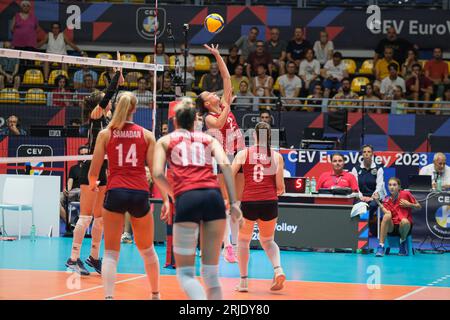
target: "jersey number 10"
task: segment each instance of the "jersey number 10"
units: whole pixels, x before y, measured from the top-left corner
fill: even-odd
[[[136,148],[136,144],[131,144],[131,145],[126,155],[125,159],[125,163],[130,164],[133,166],[131,167],[136,167],[138,162]],[[124,153],[123,148],[123,144],[120,144],[116,146],[116,150],[118,150],[118,166],[122,167],[123,165],[123,157]]]

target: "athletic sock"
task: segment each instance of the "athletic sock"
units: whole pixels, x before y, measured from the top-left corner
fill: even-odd
[[[185,267],[176,267],[176,274],[179,282],[184,291],[190,299],[195,300],[206,300],[206,294],[202,286],[199,281],[195,277],[195,266],[187,266]]]
[[[268,257],[271,262],[273,267],[280,266],[280,251],[278,246],[273,239],[274,238],[268,239],[261,238],[261,244]]]
[[[75,261],[79,260],[82,243],[85,236],[86,231],[89,226],[91,221],[92,221],[92,216],[80,215],[80,216],[74,229],[73,234],[73,240],[71,254],[71,261]]]
[[[144,266],[146,271],[147,277],[151,286],[153,294],[159,293],[159,260],[157,256],[153,245],[147,249],[139,250],[141,256],[144,262]]]
[[[238,258],[238,262],[241,276],[247,276],[248,274],[248,265],[250,252],[249,248],[250,240],[239,240],[238,250],[237,252]]]
[[[91,234],[92,240],[91,252],[90,254],[94,259],[98,260],[99,258],[100,245],[101,243],[103,232],[103,219],[104,218],[100,217],[98,218],[94,218],[94,221]]]
[[[115,284],[116,280],[117,266],[119,255],[119,251],[109,250],[105,250],[103,258],[102,269],[102,277],[105,296],[105,299],[112,298],[114,297],[114,292]]]

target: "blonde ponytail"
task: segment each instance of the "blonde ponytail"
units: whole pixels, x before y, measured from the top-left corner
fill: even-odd
[[[123,92],[120,96],[111,121],[108,126],[109,129],[116,129],[120,130],[122,129],[130,114],[135,110],[137,102],[136,96],[132,93],[127,91],[128,92]]]

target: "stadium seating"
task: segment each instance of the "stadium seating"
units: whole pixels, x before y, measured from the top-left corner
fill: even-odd
[[[19,92],[15,89],[9,88],[5,88],[0,91],[0,103],[20,103],[20,96]]]
[[[137,80],[142,77],[143,77],[143,74],[140,72],[129,72],[125,77],[126,83],[125,81],[124,85],[131,88],[137,88],[138,84]]]
[[[125,54],[121,54],[121,61],[136,62],[138,62],[136,55],[131,53],[127,53]]]
[[[175,69],[176,56],[175,55],[171,55],[173,56],[170,56],[169,61],[169,69],[171,70]]]
[[[64,75],[68,80],[69,78],[69,76],[67,72],[63,70],[54,70],[50,72],[49,79],[48,81],[49,85],[55,85],[55,79],[60,75]]]
[[[361,86],[365,86],[370,83],[370,80],[366,77],[356,77],[352,80],[351,85],[351,90],[356,93],[359,93],[361,89]]]
[[[312,112],[314,111],[314,108],[309,106],[308,101],[309,100],[305,100],[304,105],[304,107],[302,109],[303,111]],[[314,97],[313,95],[309,95],[308,94],[307,99],[310,99]]]
[[[208,56],[200,55],[199,56],[195,56],[195,71],[208,71],[210,70],[211,62]]]
[[[46,104],[46,95],[43,89],[39,88],[32,88],[28,90],[25,97],[25,103],[28,104]]]
[[[354,74],[356,71],[356,62],[352,59],[343,59],[342,61],[346,67],[346,70],[349,74],[350,75]]]
[[[101,73],[99,79],[98,77],[98,81],[97,85],[100,87],[104,87],[106,85],[104,81],[104,76],[106,75],[107,71],[105,71]]]
[[[152,61],[152,56],[150,55],[146,55],[143,60],[143,63],[147,63],[150,64]]]
[[[359,73],[362,74],[372,75],[373,73],[374,68],[373,61],[372,59],[366,59],[362,64],[360,70],[359,68]]]
[[[28,85],[43,85],[44,83],[44,77],[41,71],[37,69],[28,69],[25,73],[23,79],[23,84]]]
[[[107,59],[112,60],[113,58],[111,54],[107,53],[98,53],[96,56],[97,59]]]

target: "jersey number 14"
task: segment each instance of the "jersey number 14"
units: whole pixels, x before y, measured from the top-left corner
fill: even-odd
[[[130,164],[133,166],[131,167],[136,167],[138,162],[136,148],[136,144],[131,144],[131,145],[126,155],[125,159],[125,163]],[[116,150],[118,150],[118,166],[122,167],[123,165],[123,154],[124,156],[123,144],[120,144],[116,146]]]

